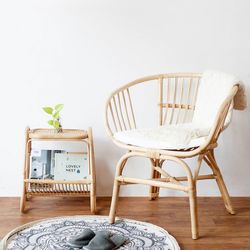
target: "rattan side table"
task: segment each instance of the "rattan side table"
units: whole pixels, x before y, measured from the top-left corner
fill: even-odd
[[[88,128],[87,130],[69,129],[63,129],[63,131],[59,133],[55,133],[53,129],[34,129],[26,128],[25,135],[25,157],[24,170],[23,191],[20,203],[20,210],[22,213],[25,212],[26,205],[30,198],[34,196],[55,196],[86,197],[90,197],[90,208],[92,213],[95,213],[96,209],[96,176],[95,171],[94,150],[92,133],[92,129]],[[89,178],[75,181],[71,181],[43,179],[29,179],[30,165],[30,158],[32,146],[32,141],[77,141],[86,143],[87,147],[88,165]]]

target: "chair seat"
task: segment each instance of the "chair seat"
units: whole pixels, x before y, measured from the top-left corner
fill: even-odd
[[[141,147],[153,149],[178,150],[191,148],[200,146],[205,142],[206,138],[209,133],[209,129],[205,128],[200,128],[191,123],[183,123],[185,124],[170,125],[166,126],[162,126],[155,128],[135,129],[118,132],[114,134],[114,138],[118,141],[126,144]]]

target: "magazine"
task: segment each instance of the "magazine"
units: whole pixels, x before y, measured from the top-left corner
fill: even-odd
[[[29,178],[32,179],[54,179],[55,159],[55,154],[58,153],[63,153],[66,151],[60,150],[48,150],[36,149],[32,149],[30,159],[30,174]]]
[[[57,180],[71,180],[69,181],[85,179],[89,176],[88,169],[88,163],[87,154],[85,153],[56,153],[55,156],[55,166],[54,179]]]
[[[30,174],[29,179],[40,179],[63,180],[78,180],[85,179],[89,176],[88,167],[88,162],[87,153],[68,153],[63,150],[50,150],[36,149],[32,149],[30,159]]]

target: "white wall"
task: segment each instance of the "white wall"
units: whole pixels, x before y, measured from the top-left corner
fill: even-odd
[[[246,0],[205,0],[161,0],[157,1],[137,0],[98,0],[0,0],[0,111],[1,117],[0,164],[0,196],[18,196],[21,191],[24,146],[23,135],[25,126],[38,127],[46,126],[46,117],[41,110],[42,106],[60,102],[64,103],[63,120],[64,127],[84,128],[91,125],[94,131],[98,181],[98,195],[111,195],[115,164],[123,152],[111,143],[104,130],[103,114],[105,101],[110,92],[122,84],[139,77],[158,73],[182,71],[201,71],[205,69],[217,69],[238,75],[248,87],[250,83],[249,67],[250,63],[250,2]],[[248,125],[250,121],[249,108],[244,112],[235,112],[233,122],[220,140],[220,147],[217,151],[218,159],[231,194],[235,196],[250,195],[249,174],[249,151],[250,133]],[[209,181],[199,185],[199,195],[218,195],[217,187]],[[122,195],[146,195],[148,188],[143,187],[123,189]],[[134,160],[126,173],[140,173]],[[163,194],[180,196],[180,192],[164,191]],[[149,173],[144,166],[145,174]]]

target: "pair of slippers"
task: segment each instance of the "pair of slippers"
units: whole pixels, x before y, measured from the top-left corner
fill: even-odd
[[[82,233],[80,235],[73,237],[68,240],[68,245],[75,248],[79,248],[87,250],[112,250],[116,249],[122,245],[126,240],[126,238],[120,235],[111,235],[111,233],[107,231],[100,231],[95,233],[95,232],[90,229],[84,229]]]

